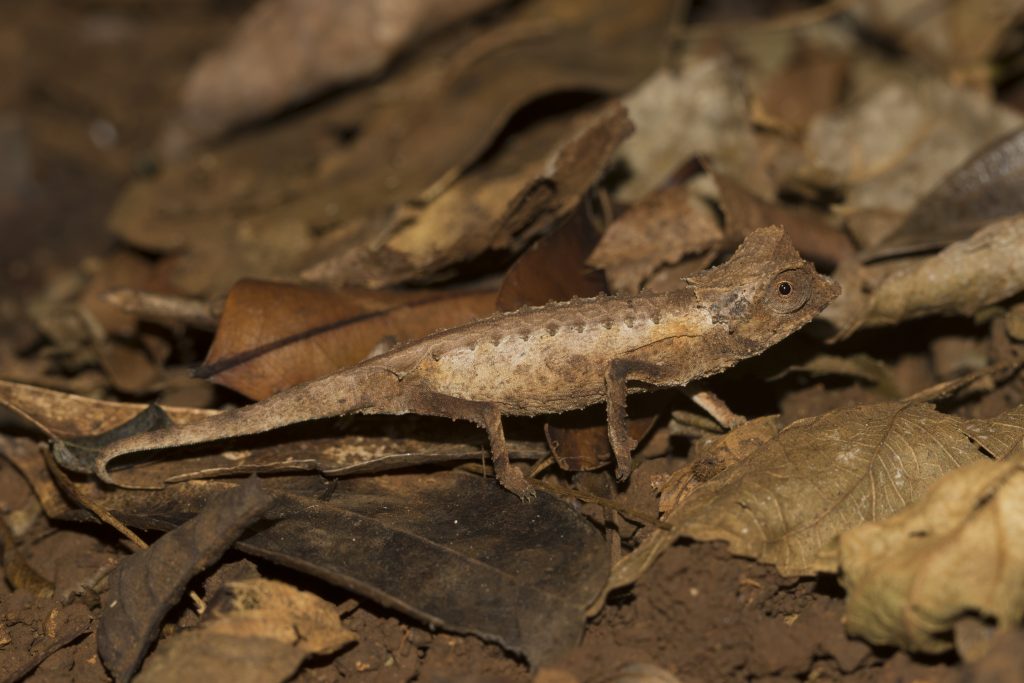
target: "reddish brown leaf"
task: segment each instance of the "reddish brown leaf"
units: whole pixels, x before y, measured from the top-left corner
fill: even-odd
[[[229,294],[212,347],[199,374],[254,399],[263,399],[281,390],[354,364],[368,356],[382,341],[394,343],[419,337],[437,329],[451,327],[493,312],[494,292],[475,292],[455,294],[426,290],[412,292],[378,291],[350,288],[335,291],[306,286],[244,280],[234,286]]]

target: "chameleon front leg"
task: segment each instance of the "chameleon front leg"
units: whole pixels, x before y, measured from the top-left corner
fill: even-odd
[[[628,478],[631,468],[631,453],[637,444],[628,434],[626,406],[628,381],[640,381],[659,386],[686,386],[697,374],[710,374],[707,369],[702,373],[694,352],[694,337],[679,336],[666,338],[636,349],[610,362],[605,373],[605,382],[608,428],[608,435],[616,463],[616,477],[621,481]]]
[[[496,405],[484,402],[467,400],[429,391],[421,392],[408,392],[401,401],[402,412],[406,411],[418,414],[468,420],[475,423],[486,431],[491,451],[491,458],[498,481],[505,488],[525,500],[535,496],[535,491],[518,468],[512,466],[504,433],[500,411]]]
[[[653,372],[657,372],[657,368],[646,362],[627,359],[616,359],[611,362],[605,374],[606,404],[609,440],[616,463],[615,476],[621,482],[628,478],[632,468],[632,451],[638,443],[628,433],[626,405],[628,380],[633,379],[645,379]]]

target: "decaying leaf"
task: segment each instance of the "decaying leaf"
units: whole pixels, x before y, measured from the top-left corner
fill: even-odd
[[[502,492],[496,483],[463,473],[391,475],[330,481],[304,476],[282,476],[264,480],[264,486],[276,501],[264,517],[272,523],[251,531],[236,544],[236,548],[309,573],[433,625],[454,631],[472,633],[526,655],[531,662],[548,661],[576,643],[582,631],[586,609],[601,590],[608,572],[608,556],[602,536],[590,522],[566,504],[541,490],[530,506]],[[168,528],[186,521],[212,497],[238,485],[221,481],[193,481],[169,487],[161,492],[88,490],[130,524],[145,528]]]
[[[992,222],[1024,212],[1024,130],[1017,130],[994,142],[961,164],[919,202],[899,227],[868,252],[871,258],[883,257],[944,247],[955,241],[968,238],[978,229]]]
[[[307,656],[330,654],[356,640],[356,636],[341,625],[336,606],[311,593],[302,591],[282,582],[263,579],[248,579],[227,583],[210,601],[198,627],[178,633],[161,643],[147,660],[135,680],[143,683],[174,682],[182,679],[211,681],[232,679],[260,683],[275,683],[289,679]]]
[[[668,529],[654,529],[635,550],[626,555],[614,564],[604,593],[633,584],[642,576],[665,550],[678,540],[679,535],[675,528],[685,520],[685,509],[682,504],[691,492],[718,474],[749,456],[777,436],[780,426],[777,416],[766,416],[747,421],[716,439],[698,442],[698,451],[693,462],[676,471],[662,487],[659,509],[663,514],[662,520],[674,528]]]
[[[717,255],[715,248],[722,242],[722,234],[713,210],[686,186],[671,186],[662,190],[657,190],[635,204],[608,227],[597,246],[587,260],[591,266],[603,269],[614,292],[638,293],[644,281],[661,266],[674,264],[687,255],[709,253],[704,265],[708,265]]]
[[[614,151],[633,129],[622,105],[612,104],[598,111],[576,117],[570,122],[556,121],[540,125],[507,142],[488,164],[468,173],[422,209],[410,205],[396,213],[382,231],[389,236],[386,241],[356,246],[303,271],[305,279],[337,285],[363,283],[373,287],[382,287],[432,275],[444,268],[474,258],[489,249],[514,251],[526,240],[574,211],[582,195],[601,177]]]
[[[244,529],[260,518],[273,502],[273,498],[265,492],[256,478],[251,478],[241,485],[233,486],[199,506],[197,515],[163,537],[147,549],[125,559],[109,575],[110,586],[98,628],[98,648],[104,663],[117,682],[129,679],[138,668],[157,632],[164,615],[180,600],[189,579],[211,565],[235,540]]]
[[[681,510],[682,520],[677,528],[682,534],[701,540],[727,540],[732,552],[774,564],[783,575],[807,575],[822,571],[837,571],[837,535],[861,523],[888,517],[923,495],[942,474],[987,457],[968,437],[963,420],[937,412],[927,404],[894,402],[843,409],[793,423],[746,458],[691,493]]]
[[[560,225],[538,240],[519,256],[506,272],[498,291],[496,306],[497,310],[510,311],[526,305],[537,306],[553,301],[564,301],[575,297],[588,297],[607,292],[606,278],[603,273],[586,265],[587,258],[597,244],[600,236],[581,207]]]
[[[847,628],[851,633],[878,645],[894,645],[917,652],[940,653],[953,649],[951,634],[960,620],[978,617],[993,620],[1000,631],[1016,627],[1024,616],[1024,546],[1019,542],[1024,532],[1024,472],[1018,455],[996,462],[978,462],[945,475],[921,500],[887,520],[863,524],[844,533],[840,539],[842,580],[847,590]]]
[[[823,317],[837,326],[846,337],[858,328],[886,326],[929,315],[972,315],[983,307],[1011,297],[1024,290],[1024,259],[1019,258],[1024,246],[1024,217],[1018,216],[999,221],[984,228],[968,239],[952,244],[934,256],[912,261],[907,265],[885,275],[881,282],[866,290],[864,270],[852,272],[849,280],[838,276],[844,291],[833,310],[826,310]]]
[[[246,14],[229,40],[194,66],[183,87],[181,109],[164,134],[163,155],[173,157],[240,124],[264,118],[328,88],[368,76],[382,68],[397,52],[417,37],[501,3],[504,0],[402,0],[382,3],[376,0],[339,3],[321,0],[262,0]]]
[[[314,287],[245,280],[235,285],[229,292],[213,343],[198,374],[237,391],[254,400],[259,400],[291,386],[325,375],[363,360],[384,340],[396,343],[423,336],[432,331],[454,326],[491,313],[494,308],[494,292],[445,293],[426,290],[389,292],[359,289],[328,290]]]

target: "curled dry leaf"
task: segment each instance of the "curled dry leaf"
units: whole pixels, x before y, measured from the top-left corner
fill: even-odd
[[[714,440],[698,442],[695,461],[672,474],[662,488],[659,509],[663,514],[662,520],[666,523],[672,525],[673,529],[654,529],[641,543],[638,548],[614,563],[604,593],[633,584],[647,571],[658,557],[679,538],[679,534],[674,529],[685,520],[685,510],[682,504],[692,491],[721,472],[748,457],[763,445],[776,437],[780,429],[777,416],[766,416],[750,420]]]
[[[136,671],[157,633],[164,616],[182,597],[187,583],[193,576],[209,567],[236,539],[248,526],[260,518],[273,502],[273,497],[264,491],[258,479],[251,478],[242,484],[230,488],[201,505],[199,514],[165,535],[150,547],[123,560],[109,575],[110,590],[107,594],[97,633],[97,645],[104,664],[117,681],[129,680]]]
[[[960,165],[931,191],[919,201],[900,227],[867,252],[869,258],[884,257],[944,247],[953,242],[970,237],[976,230],[994,221],[1024,212],[1024,129],[1013,132],[997,140]]]
[[[960,621],[977,616],[993,620],[999,630],[1016,627],[1024,616],[1024,546],[1019,542],[1024,532],[1024,475],[1019,454],[998,462],[978,462],[946,475],[934,485],[923,499],[887,520],[865,524],[845,532],[840,540],[842,580],[847,590],[846,624],[849,632],[878,645],[894,645],[917,652],[940,653],[953,649],[952,633]]]
[[[1024,216],[1017,216],[989,225],[968,239],[955,243],[933,256],[913,261],[908,265],[891,272],[868,292],[864,280],[869,276],[864,269],[850,269],[846,278],[837,273],[837,277],[843,285],[843,292],[834,309],[825,311],[822,316],[835,325],[844,337],[863,327],[886,326],[929,315],[972,315],[983,307],[1011,297],[1024,290],[1024,260],[1019,257],[1024,251]]]
[[[555,658],[578,641],[585,622],[585,611],[603,587],[608,573],[608,553],[603,537],[591,523],[570,506],[541,490],[529,506],[504,492],[493,482],[463,473],[389,475],[329,481],[303,475],[268,478],[263,484],[276,500],[266,517],[274,523],[251,531],[235,545],[241,550],[314,575],[427,623],[457,632],[472,633],[524,654],[532,664]],[[146,528],[164,528],[185,522],[213,496],[238,485],[219,481],[192,481],[160,491],[105,490],[90,485],[88,492],[131,524]]]
[[[681,509],[680,533],[701,540],[728,540],[732,552],[774,564],[783,575],[808,575],[823,571],[837,571],[837,535],[863,522],[886,518],[922,496],[942,474],[987,457],[966,433],[968,425],[958,418],[938,413],[931,405],[895,402],[843,409],[793,423],[756,451],[691,493]]]
[[[304,270],[303,278],[340,285],[362,283],[377,288],[431,275],[444,268],[474,258],[489,249],[515,250],[529,238],[574,210],[583,194],[601,177],[614,151],[633,130],[623,106],[614,103],[598,111],[537,126],[506,142],[489,163],[467,174],[422,209],[411,206],[397,213],[383,230],[390,237],[381,244],[360,245]]]
[[[356,640],[356,635],[341,625],[337,607],[315,595],[281,582],[263,579],[249,579],[227,583],[210,601],[198,627],[178,633],[159,644],[134,680],[144,683],[162,681],[170,683],[184,679],[213,681],[234,679],[259,683],[275,683],[289,679],[306,656],[330,654]]]
[[[423,336],[433,330],[456,326],[494,311],[494,292],[445,293],[426,290],[411,292],[380,292],[355,288],[331,290],[307,286],[245,280],[236,284],[229,292],[214,340],[198,375],[235,390],[252,399],[259,400],[291,386],[325,375],[364,360],[384,339],[396,343]]]
[[[704,201],[685,186],[671,186],[661,190],[656,190],[635,204],[607,228],[599,243],[587,260],[587,264],[604,270],[613,292],[639,293],[643,283],[662,266],[675,264],[685,256],[710,252],[704,266],[708,265],[717,255],[715,248],[722,242],[722,234],[714,212]]]
[[[397,52],[421,35],[494,6],[505,0],[361,0],[339,3],[328,0],[262,0],[243,17],[236,30],[222,46],[202,58],[190,71],[183,87],[180,110],[163,135],[162,150],[165,157],[173,157],[240,124],[264,118],[328,88],[369,76],[383,68]]]

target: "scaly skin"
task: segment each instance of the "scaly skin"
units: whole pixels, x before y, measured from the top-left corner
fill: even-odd
[[[534,492],[518,470],[510,465],[501,424],[501,415],[534,415],[567,411],[606,401],[610,436],[620,479],[629,475],[632,444],[625,427],[625,403],[630,381],[642,381],[645,387],[680,386],[722,371],[741,360],[758,354],[812,320],[838,293],[838,287],[802,260],[781,228],[769,227],[752,232],[728,262],[687,279],[679,291],[626,297],[608,296],[554,303],[501,314],[433,334],[333,374],[291,388],[265,400],[188,425],[135,435],[107,447],[98,462],[97,475],[112,482],[106,465],[119,455],[208,442],[254,434],[309,420],[353,413],[399,414],[413,413],[471,420],[487,430],[498,480],[508,489],[526,498]]]

